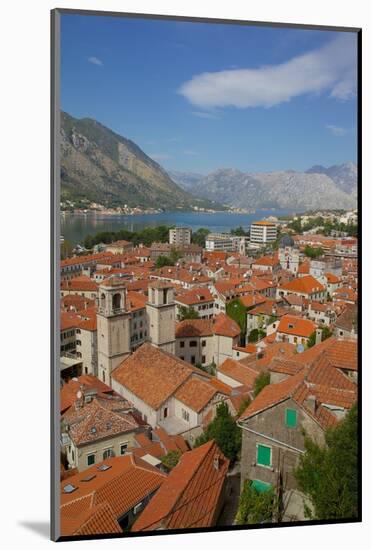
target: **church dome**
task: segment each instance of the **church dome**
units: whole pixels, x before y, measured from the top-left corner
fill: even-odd
[[[290,235],[286,234],[281,238],[279,246],[281,248],[290,247],[294,247],[295,245],[295,243],[293,239]]]

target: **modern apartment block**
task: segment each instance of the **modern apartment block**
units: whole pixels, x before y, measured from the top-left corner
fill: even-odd
[[[207,237],[205,243],[205,249],[208,251],[213,251],[238,252],[244,255],[246,251],[247,238],[243,236],[236,236],[229,233],[210,233]]]
[[[277,238],[277,228],[275,223],[266,221],[259,221],[251,224],[250,229],[250,240],[251,244],[262,245],[268,244],[274,242]]]
[[[176,227],[174,228],[169,230],[169,243],[175,245],[179,245],[190,244],[191,242],[191,236],[192,232],[190,228],[184,227]]]

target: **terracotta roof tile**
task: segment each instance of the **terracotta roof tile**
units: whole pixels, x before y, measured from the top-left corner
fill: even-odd
[[[91,402],[76,410],[72,407],[64,414],[64,420],[68,423],[69,427],[68,433],[71,439],[77,446],[90,442],[98,441],[104,438],[111,437],[118,434],[125,433],[137,430],[139,426],[130,414],[121,415],[104,406],[103,402],[95,398]]]
[[[203,381],[197,378],[190,378],[177,390],[174,397],[193,410],[198,413],[206,407],[211,400],[219,391],[211,384],[209,382]]]
[[[132,531],[148,531],[160,528],[171,529],[202,527],[208,527],[215,524],[219,501],[222,494],[229,463],[213,441],[211,441],[199,447],[182,455],[181,459],[133,526]],[[214,460],[218,460],[218,469],[214,465]]]
[[[266,409],[275,405],[288,398],[301,384],[306,374],[306,369],[302,369],[299,373],[280,382],[275,384],[270,384],[264,387],[263,389],[251,403],[240,417],[240,420],[244,420]]]
[[[233,359],[227,358],[222,364],[218,366],[218,372],[246,386],[252,388],[257,377],[259,372],[248,366],[244,365],[240,362]]]
[[[223,313],[218,314],[213,320],[214,321],[213,328],[214,334],[234,338],[240,335],[241,330],[238,324],[233,320],[229,317]]]
[[[212,319],[189,319],[177,323],[175,332],[176,338],[196,337],[205,336],[211,336],[213,333],[213,323]]]
[[[190,377],[195,373],[204,378],[211,378],[207,374],[170,354],[153,346],[146,342],[112,371],[112,377],[115,381],[125,387],[153,408],[157,409]]]
[[[84,529],[83,534],[96,534],[96,530],[102,528],[105,534],[104,525],[113,529],[115,520],[121,517],[146,497],[156,491],[166,479],[166,475],[142,460],[131,455],[120,457],[111,458],[103,462],[110,467],[104,471],[98,470],[99,465],[95,465],[61,483],[61,514],[62,534],[67,535],[77,534],[80,529]],[[90,511],[101,505],[105,506],[98,516],[90,515]],[[63,488],[68,484],[73,485],[77,489],[70,493],[64,493]]]
[[[277,333],[281,333],[303,337],[307,338],[316,330],[317,326],[313,321],[290,315],[284,315],[281,319],[277,328]]]
[[[279,287],[282,290],[290,291],[305,294],[312,294],[317,292],[321,292],[325,291],[325,287],[316,279],[312,275],[307,275],[307,276],[296,278],[289,282]]]

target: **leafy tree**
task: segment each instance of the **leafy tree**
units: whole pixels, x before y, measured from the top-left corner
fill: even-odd
[[[246,334],[246,313],[247,309],[239,299],[234,299],[229,302],[226,307],[226,312],[228,316],[232,319],[236,321],[241,329],[242,334]]]
[[[170,257],[164,255],[160,255],[156,260],[155,266],[157,267],[155,268],[161,268],[167,266],[174,266],[174,262],[172,261]]]
[[[61,260],[63,260],[71,256],[73,250],[73,246],[71,242],[65,239],[61,244],[60,247],[60,256]]]
[[[268,372],[263,372],[255,379],[254,386],[254,397],[255,397],[261,392],[264,387],[270,384],[270,373]]]
[[[258,492],[252,485],[250,480],[246,480],[241,493],[235,522],[238,525],[267,523],[272,521],[274,513],[278,510],[278,500],[273,488],[271,488],[264,492]]]
[[[245,231],[242,226],[240,226],[234,229],[231,229],[230,233],[232,234],[230,235],[241,236],[247,236],[249,235],[249,231]]]
[[[248,337],[248,342],[251,343],[255,343],[266,336],[266,332],[264,330],[260,329],[253,329],[250,333]]]
[[[170,260],[174,263],[171,265],[173,265],[180,259],[182,255],[180,251],[175,248],[172,248],[170,252],[170,257],[169,255]]]
[[[192,235],[191,239],[192,243],[197,244],[200,246],[205,247],[205,243],[207,235],[211,232],[209,230],[205,228],[199,228],[198,230],[192,233]]]
[[[197,438],[194,446],[197,447],[211,440],[215,440],[218,446],[226,457],[230,459],[232,463],[238,458],[241,448],[241,430],[237,425],[230,413],[226,403],[222,403],[217,406],[216,416],[208,425],[204,433]]]
[[[335,427],[328,430],[325,435],[326,447],[320,447],[308,437],[305,442],[306,453],[301,457],[299,465],[295,472],[299,487],[309,498],[313,507],[313,511],[307,508],[306,512],[308,517],[316,519],[338,519],[358,518],[358,450],[357,405],[354,405],[345,418]]]
[[[301,219],[299,216],[299,218],[290,222],[287,227],[293,230],[295,233],[300,234],[302,231],[302,226]]]
[[[320,247],[312,247],[308,245],[306,245],[304,249],[304,254],[308,257],[312,259],[318,258],[319,257],[323,255],[323,249]]]
[[[199,314],[191,305],[190,307],[184,306],[180,306],[179,309],[179,320],[182,321],[188,319],[197,319],[199,318]]]
[[[251,403],[251,399],[247,396],[242,400],[237,412],[237,417],[241,416],[242,414],[250,404]]]
[[[164,456],[160,458],[161,461],[164,466],[169,470],[173,469],[178,463],[181,456],[181,452],[177,450],[171,450]]]

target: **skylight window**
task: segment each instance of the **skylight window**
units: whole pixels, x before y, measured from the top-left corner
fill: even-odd
[[[78,488],[71,484],[68,484],[63,487],[63,492],[67,494],[69,494],[77,490],[77,489]]]
[[[96,474],[92,474],[87,476],[80,480],[83,482],[88,482],[95,478],[96,476]]]
[[[102,464],[96,468],[100,471],[105,471],[111,468],[112,466],[106,464]]]

